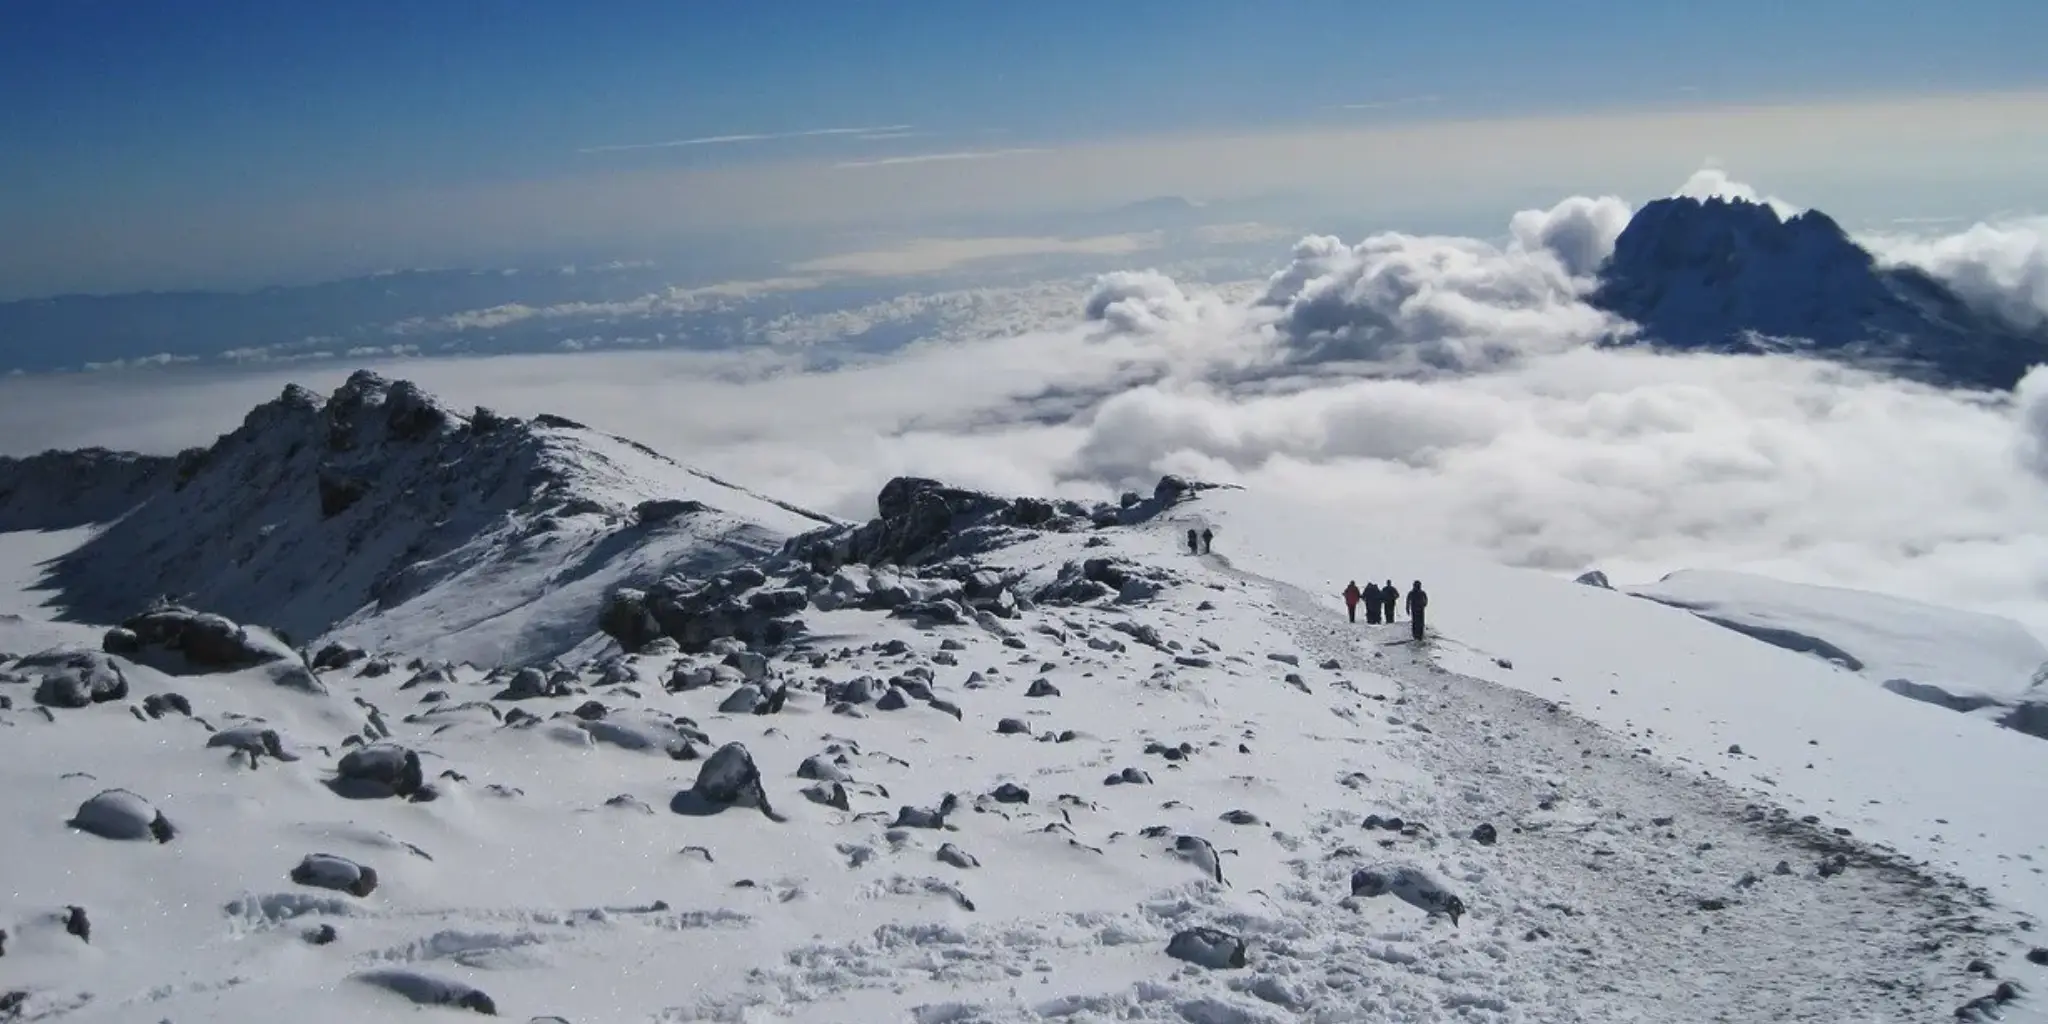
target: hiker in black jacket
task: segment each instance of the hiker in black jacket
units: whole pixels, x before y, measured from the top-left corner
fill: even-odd
[[[1380,591],[1384,604],[1383,614],[1384,620],[1387,624],[1393,624],[1396,620],[1396,612],[1400,599],[1400,592],[1391,579],[1385,582]]]
[[[1416,641],[1423,641],[1425,634],[1425,611],[1429,599],[1418,579],[1413,585],[1406,598],[1406,608],[1410,617],[1412,638]]]
[[[1367,624],[1380,624],[1385,604],[1381,590],[1378,584],[1369,581],[1363,591],[1363,600],[1366,604]]]
[[[1192,528],[1187,531],[1187,542],[1190,553],[1194,555],[1200,555],[1200,537],[1199,532]]]

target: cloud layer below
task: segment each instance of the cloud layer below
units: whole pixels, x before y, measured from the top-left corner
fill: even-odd
[[[1952,393],[1790,357],[1677,357],[1589,348],[1585,341],[1616,325],[1578,298],[1633,208],[1618,197],[1577,197],[1514,216],[1500,242],[1384,233],[1351,245],[1327,236],[1304,239],[1270,280],[1200,287],[1143,269],[1106,276],[1066,328],[909,347],[862,362],[818,368],[794,353],[649,353],[403,362],[383,366],[459,403],[486,403],[512,413],[555,412],[642,440],[684,460],[814,506],[860,515],[888,476],[914,472],[1007,492],[1107,494],[1175,471],[1272,489],[1348,510],[1361,528],[1471,546],[1512,562],[1570,574],[1596,565],[1626,582],[1685,567],[1743,568],[2010,614],[2048,634],[2048,370],[2035,372],[2009,397]],[[220,415],[275,395],[285,379],[275,374],[183,379],[171,371],[0,384],[0,432],[18,447],[95,443],[160,449],[204,441],[233,423]],[[1885,259],[1919,265],[2016,319],[2048,316],[2041,221],[1976,226],[1957,235],[1867,239]],[[1701,172],[1682,192],[1756,196],[1719,172]],[[311,387],[332,387],[350,366],[292,374]],[[1401,575],[1399,566],[1332,567],[1332,572]]]

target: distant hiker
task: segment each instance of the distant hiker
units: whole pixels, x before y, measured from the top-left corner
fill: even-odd
[[[1366,605],[1367,619],[1367,624],[1380,624],[1384,605],[1382,593],[1378,585],[1369,581],[1361,594]]]
[[[1354,580],[1348,583],[1342,594],[1347,608],[1347,613],[1351,622],[1355,623],[1357,619],[1357,607],[1361,599],[1361,592]],[[1371,606],[1369,606],[1369,616],[1371,613]]]
[[[1406,605],[1410,618],[1412,636],[1415,641],[1423,641],[1425,633],[1425,613],[1428,602],[1428,597],[1418,579],[1413,585],[1407,596]]]
[[[1383,612],[1384,620],[1388,625],[1396,622],[1396,609],[1399,603],[1400,595],[1399,591],[1391,579],[1385,582],[1380,591],[1384,607]]]
[[[1187,540],[1190,552],[1192,554],[1198,555],[1200,552],[1200,537],[1199,533],[1196,529],[1190,528],[1187,532]]]
[[[1205,526],[1200,535],[1202,546],[1203,553],[1209,553],[1213,539],[1213,531]]]

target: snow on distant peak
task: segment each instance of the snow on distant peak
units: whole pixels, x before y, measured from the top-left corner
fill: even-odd
[[[1741,197],[1686,195],[1655,200],[1638,209],[1621,232],[1587,300],[1595,306],[1641,325],[1641,338],[1671,348],[1723,352],[1804,351],[1952,385],[2011,389],[2031,365],[2048,360],[2048,333],[2023,331],[1973,307],[1929,274],[1908,267],[1882,267],[1833,220],[1817,209],[1790,214],[1768,203]]]
[[[120,622],[154,595],[166,595],[306,641],[340,627],[347,635],[485,659],[545,657],[568,649],[595,631],[577,583],[594,588],[615,574],[652,574],[652,563],[695,558],[715,563],[774,549],[789,535],[835,521],[749,492],[677,464],[644,447],[547,414],[523,421],[482,409],[458,414],[415,386],[361,370],[325,399],[295,385],[248,413],[240,427],[149,480],[132,507],[113,510],[120,517],[48,571],[53,605],[70,618]]]

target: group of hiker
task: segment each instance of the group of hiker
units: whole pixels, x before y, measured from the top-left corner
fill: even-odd
[[[1209,528],[1205,527],[1199,530],[1190,528],[1187,532],[1187,542],[1190,554],[1200,555],[1209,552],[1213,537],[1213,531]]]
[[[1368,625],[1396,622],[1396,605],[1401,603],[1401,592],[1391,579],[1383,585],[1370,582],[1362,589],[1354,581],[1348,583],[1343,593],[1350,621],[1356,623],[1360,604],[1365,604]],[[1412,637],[1417,641],[1423,640],[1425,635],[1425,620],[1428,596],[1418,579],[1406,595],[1405,608],[1410,621]]]

